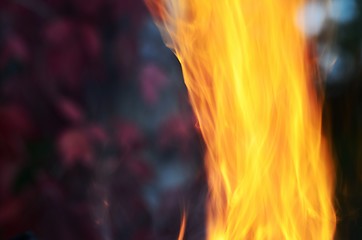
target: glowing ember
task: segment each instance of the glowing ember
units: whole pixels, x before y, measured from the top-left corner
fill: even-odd
[[[296,28],[294,20],[296,13],[303,5],[303,0],[181,0],[177,1],[155,0],[148,0],[148,5],[168,37],[167,44],[173,48],[182,65],[184,77],[189,92],[192,105],[207,146],[206,165],[210,195],[207,206],[207,236],[208,240],[271,239],[308,239],[325,240],[333,238],[336,220],[332,205],[333,185],[333,175],[326,145],[321,134],[321,107],[316,97],[306,61],[306,42],[302,33]]]

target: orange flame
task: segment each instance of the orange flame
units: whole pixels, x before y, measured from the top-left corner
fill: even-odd
[[[186,226],[186,216],[185,209],[182,214],[182,216],[180,230],[178,237],[178,240],[183,240],[184,238]]]
[[[294,21],[296,13],[303,5],[303,0],[148,0],[148,6],[154,14],[164,34],[166,42],[175,52],[182,66],[184,78],[199,125],[207,146],[206,167],[210,192],[207,207],[207,240],[272,239],[328,240],[333,238],[336,220],[332,201],[334,182],[332,167],[325,142],[321,134],[321,104],[318,100],[311,81],[310,66],[306,59],[306,41],[303,35],[297,28]]]

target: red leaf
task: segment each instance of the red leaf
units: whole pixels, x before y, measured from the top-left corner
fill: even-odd
[[[136,125],[135,125],[131,123],[122,123],[118,125],[116,135],[117,141],[122,151],[127,152],[138,149],[142,145],[144,141],[143,136],[141,132]]]
[[[141,71],[140,79],[141,85],[141,91],[145,101],[150,104],[155,104],[158,102],[159,98],[160,91],[165,87],[167,83],[167,79],[166,75],[161,69],[156,66],[152,64],[149,64],[144,67]]]
[[[66,131],[59,137],[58,142],[58,149],[62,157],[63,162],[66,167],[70,167],[74,166],[78,162],[83,164],[89,166],[93,164],[93,157],[92,148],[91,144],[84,131],[77,129],[71,129]]]
[[[44,31],[45,38],[48,44],[56,45],[56,46],[65,44],[72,36],[73,26],[71,22],[65,19],[59,19],[47,25]]]
[[[83,122],[84,120],[84,115],[81,110],[79,106],[75,103],[69,99],[65,98],[62,98],[58,100],[58,107],[59,109],[64,115],[67,119],[75,123]]]
[[[100,54],[101,50],[101,45],[100,38],[98,34],[93,27],[92,27],[88,25],[84,25],[81,29],[82,36],[82,40],[85,47],[86,53],[89,57],[93,58],[97,58]]]

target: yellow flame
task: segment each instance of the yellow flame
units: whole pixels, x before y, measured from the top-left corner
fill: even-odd
[[[272,239],[328,240],[333,238],[336,220],[332,202],[334,182],[333,172],[326,145],[321,134],[321,104],[318,100],[311,80],[310,67],[306,57],[306,41],[302,33],[297,29],[294,21],[296,13],[303,5],[303,0],[180,0],[176,1],[156,0],[147,0],[148,5],[165,34],[166,42],[175,52],[182,66],[184,78],[199,125],[207,146],[206,167],[210,192],[207,204],[207,239],[214,240]]]

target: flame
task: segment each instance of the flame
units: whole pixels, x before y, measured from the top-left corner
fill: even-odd
[[[306,39],[296,26],[294,21],[297,12],[304,4],[302,0],[180,0],[176,1],[156,0],[148,0],[147,3],[163,32],[167,45],[174,50],[182,66],[185,82],[188,89],[191,102],[207,147],[206,157],[205,161],[210,192],[207,204],[207,240],[272,239],[328,240],[333,238],[336,221],[333,204],[334,173],[326,143],[321,133],[321,103],[317,97],[312,81],[311,66],[306,57]]]
[[[178,237],[178,240],[183,240],[184,238],[186,226],[186,216],[185,209],[182,214],[182,216],[180,230]]]

